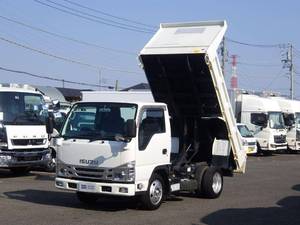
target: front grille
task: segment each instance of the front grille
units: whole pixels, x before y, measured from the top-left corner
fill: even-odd
[[[23,156],[21,157],[16,157],[17,161],[23,161],[21,162],[26,161],[24,162],[29,161],[37,161],[42,159],[42,156],[29,156],[27,157]]]
[[[256,142],[248,142],[248,145],[251,146],[255,146],[256,144]]]
[[[300,141],[300,130],[297,129],[296,132],[296,141]]]
[[[70,171],[71,173],[72,174],[79,178],[83,178],[99,180],[112,180],[113,174],[113,173],[112,169],[106,168],[91,168],[74,166],[70,168],[73,171]]]
[[[274,138],[274,142],[277,143],[285,143],[286,141],[286,135],[275,135]]]
[[[45,143],[46,139],[13,139],[11,140],[13,145],[18,146],[36,145],[43,145]]]
[[[13,153],[18,152],[42,152],[48,149],[40,148],[32,148],[30,149],[8,149],[5,151],[10,152],[15,152]]]

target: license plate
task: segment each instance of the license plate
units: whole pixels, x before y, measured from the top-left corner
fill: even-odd
[[[96,192],[96,185],[91,183],[80,183],[79,186],[79,191],[90,192]]]
[[[251,153],[253,150],[254,152],[254,147],[248,147],[248,151],[246,152]]]

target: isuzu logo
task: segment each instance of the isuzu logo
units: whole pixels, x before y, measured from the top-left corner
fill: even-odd
[[[99,161],[97,160],[92,160],[84,159],[80,159],[79,162],[81,164],[96,165],[100,164],[99,163]]]

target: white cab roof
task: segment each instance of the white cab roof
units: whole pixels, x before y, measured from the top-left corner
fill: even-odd
[[[82,91],[82,102],[113,102],[134,103],[145,103],[143,104],[149,103],[153,104],[154,100],[151,92],[149,91],[142,92],[142,91],[135,92],[129,91],[131,92],[115,91]]]
[[[269,98],[273,99],[278,102],[279,105],[282,111],[282,112],[289,113],[295,113],[300,112],[300,101],[295,100],[287,99],[283,97],[271,97]]]
[[[273,99],[262,97],[256,95],[242,94],[239,100],[241,100],[242,104],[242,111],[249,111],[268,112],[280,112],[281,110],[278,103]]]

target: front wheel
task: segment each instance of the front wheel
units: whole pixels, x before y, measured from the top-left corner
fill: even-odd
[[[209,167],[205,172],[203,176],[202,185],[202,191],[205,197],[210,198],[215,198],[219,197],[223,189],[223,176],[221,172],[218,168],[214,167]]]
[[[163,180],[160,175],[156,174],[154,174],[150,180],[147,191],[141,198],[142,203],[145,209],[152,210],[159,208],[164,198],[165,193],[165,189]]]

